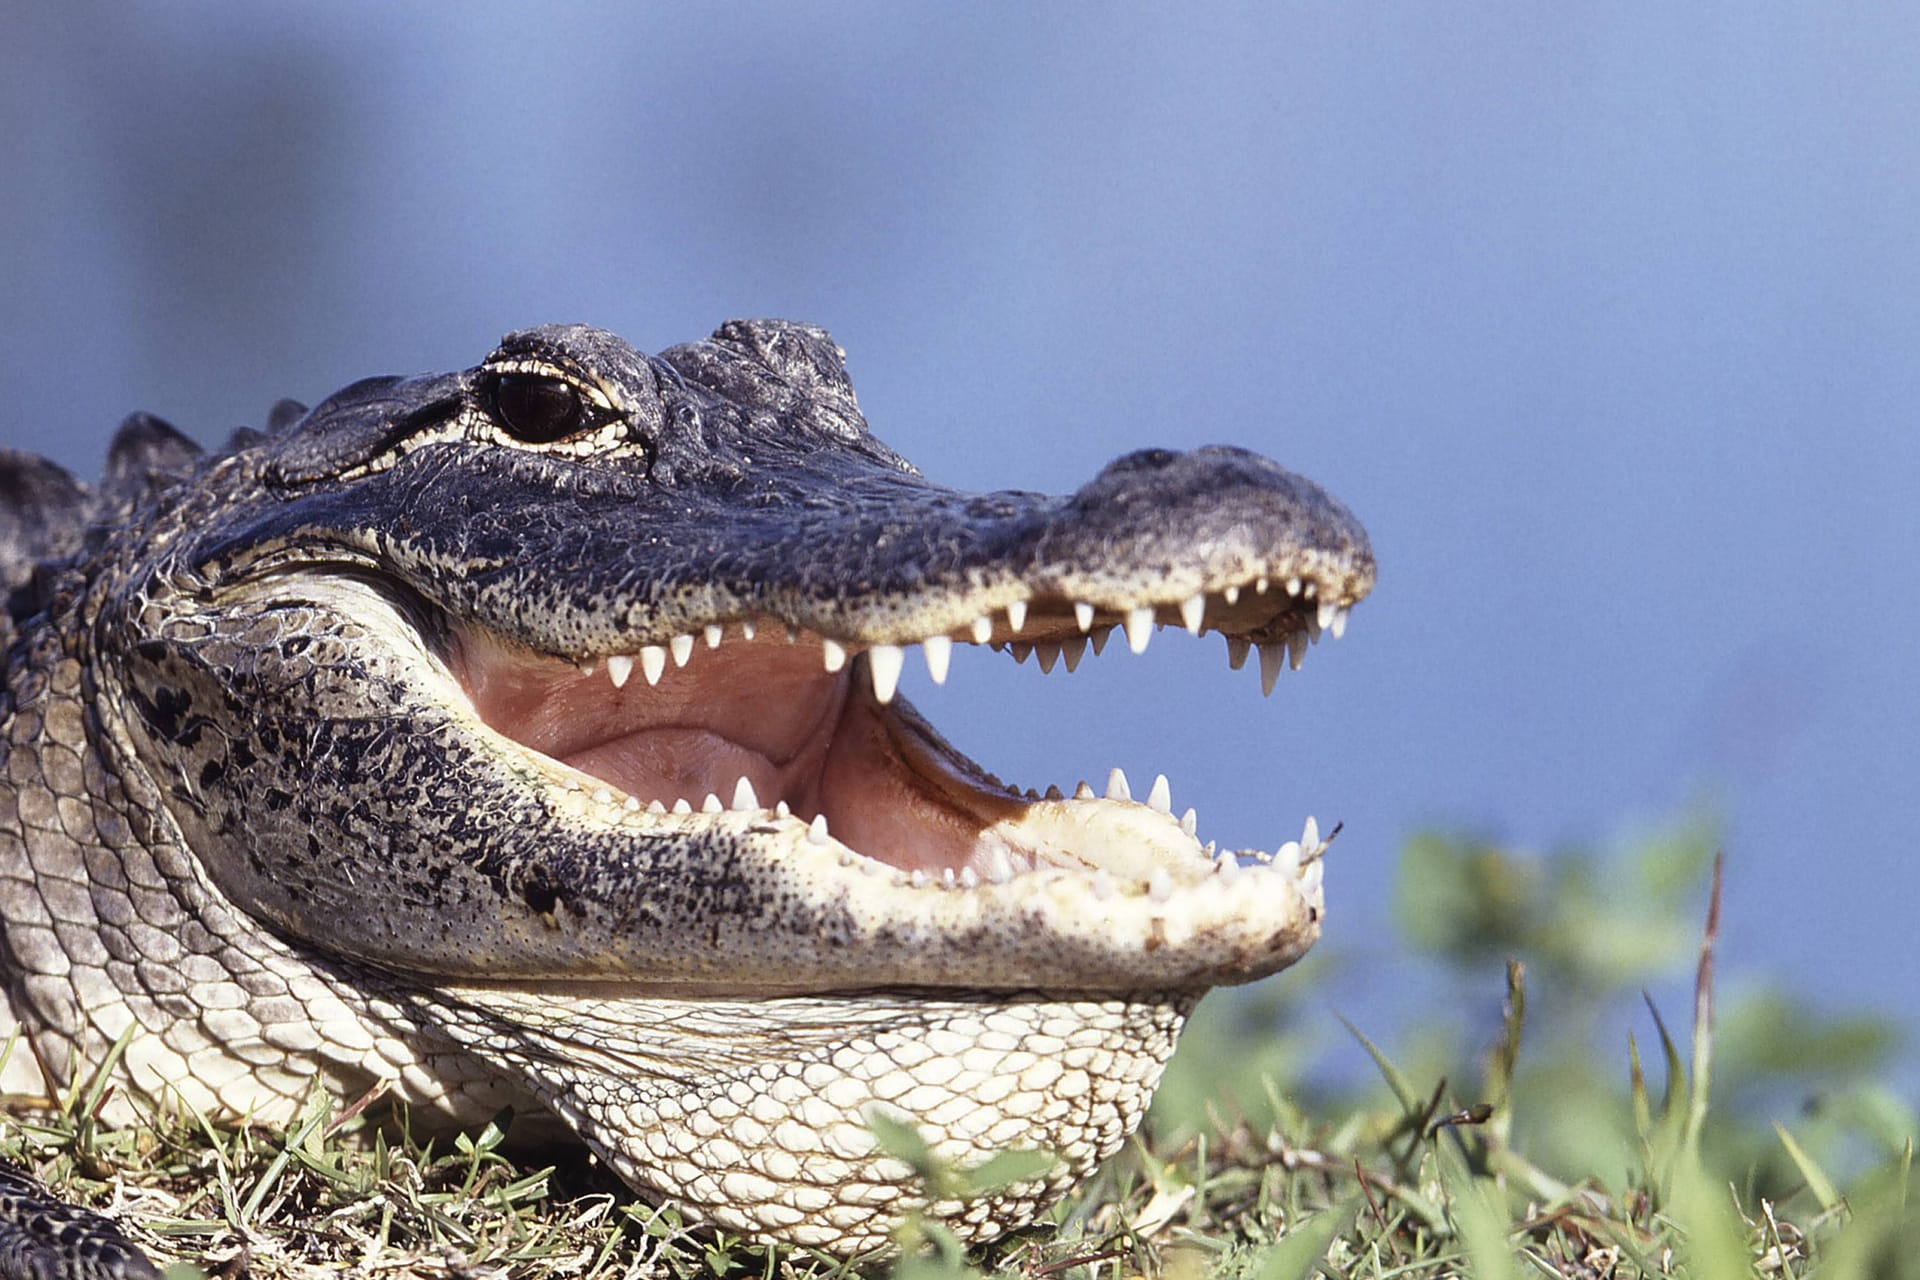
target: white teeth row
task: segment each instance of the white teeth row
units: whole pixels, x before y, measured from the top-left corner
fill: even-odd
[[[1323,856],[1339,829],[1338,825],[1323,837],[1314,816],[1307,816],[1298,839],[1284,842],[1273,853],[1257,853],[1252,856],[1251,865],[1272,868],[1299,879],[1310,894],[1320,887],[1323,874]],[[1231,881],[1246,867],[1235,854],[1227,853],[1216,858],[1216,874],[1224,880]]]
[[[1324,599],[1307,615],[1303,629],[1284,639],[1259,645],[1263,694],[1270,694],[1282,669],[1301,667],[1307,646],[1327,634],[1343,637],[1349,609]],[[1081,636],[1058,642],[1007,642],[1017,662],[1037,654],[1042,671],[1050,673],[1063,659],[1069,673],[1077,669],[1089,646],[1098,656],[1114,626],[1095,628],[1097,608],[1089,602],[1075,602],[1072,607]],[[648,645],[631,655],[611,655],[604,660],[607,676],[616,689],[624,687],[637,666],[650,685],[657,685],[671,661],[675,667],[686,667],[696,646],[694,634],[675,635],[666,645]],[[894,698],[904,664],[904,646],[880,644],[864,649],[874,697],[884,705]],[[1143,653],[1159,623],[1154,605],[1139,605],[1126,611],[1119,625],[1133,654]],[[946,682],[954,640],[942,633],[919,642],[931,678],[937,685]],[[1177,604],[1181,623],[1193,636],[1203,633],[1207,596],[1198,592]],[[845,669],[852,653],[841,641],[822,639],[822,662],[828,674]],[[973,643],[986,645],[996,632],[992,615],[981,615],[967,627]],[[1028,603],[1016,600],[1005,608],[1007,631],[1017,634],[1027,623]],[[1228,636],[1230,666],[1236,670],[1244,666],[1252,646],[1245,638]],[[1314,599],[1317,587],[1294,576],[1284,583],[1288,595]],[[702,632],[707,649],[718,648],[724,637],[724,626],[709,623]],[[1224,589],[1221,597],[1230,606],[1240,599],[1240,587]],[[743,639],[754,639],[754,623],[739,623]],[[1268,591],[1270,581],[1262,576],[1253,583],[1256,594]],[[591,659],[579,665],[590,675],[596,664]]]
[[[1271,853],[1257,852],[1243,862],[1239,855],[1207,845],[1205,851],[1213,860],[1213,873],[1224,885],[1247,873],[1278,872],[1294,880],[1310,898],[1319,892],[1322,883],[1324,854],[1339,828],[1322,837],[1316,818],[1308,816],[1298,839],[1285,842]],[[932,884],[945,889],[978,887],[982,882],[1001,885],[1038,869],[1032,858],[994,847],[985,854],[985,870],[944,868],[937,881],[921,870],[891,872],[895,884],[917,888]],[[710,816],[725,812],[766,813],[749,778],[738,777],[727,803],[715,792],[708,793],[696,811]],[[1170,873],[1157,867],[1141,887],[1153,902],[1167,902],[1175,891]],[[1145,804],[1155,812],[1171,815],[1171,786],[1165,774],[1156,775]],[[644,804],[645,814],[691,816],[697,809],[684,796],[668,805],[657,799]],[[831,839],[827,816],[817,813],[807,824],[805,839],[810,845],[825,847]],[[1106,795],[1109,800],[1131,801],[1131,790],[1124,771],[1116,767],[1109,775]],[[843,868],[858,865],[869,874],[882,874],[887,867],[842,847],[838,861]],[[1111,898],[1117,890],[1112,877],[1106,871],[1095,871],[1090,888],[1095,898]],[[1196,838],[1197,813],[1188,807],[1178,823],[1188,838]],[[612,789],[602,786],[591,791],[594,800],[605,805],[616,802]],[[636,798],[626,795],[617,801],[622,809],[638,813],[644,808]],[[1093,789],[1083,780],[1074,791],[1076,800],[1094,799]],[[780,800],[771,811],[777,819],[793,817],[789,804]],[[1048,799],[1061,800],[1059,787],[1049,787]],[[585,789],[570,779],[564,789],[577,792]]]
[[[1338,827],[1323,837],[1316,819],[1311,815],[1306,818],[1299,839],[1285,842],[1271,854],[1261,853],[1253,855],[1254,862],[1273,865],[1296,875],[1311,873],[1314,883],[1318,884],[1318,863],[1338,831]],[[1152,811],[1172,816],[1172,802],[1170,782],[1165,774],[1157,774],[1145,802]],[[1105,795],[1108,800],[1130,801],[1133,797],[1130,784],[1123,769],[1116,767],[1109,774]],[[1241,869],[1237,857],[1230,853],[1216,858],[1216,872],[1229,880]],[[1189,838],[1197,838],[1197,812],[1189,806],[1180,818],[1180,828]],[[1075,788],[1074,797],[1081,800],[1094,798],[1093,788],[1083,779]],[[1060,787],[1048,788],[1046,799],[1061,799]],[[1215,852],[1209,845],[1210,857]]]
[[[687,633],[672,637],[666,645],[644,645],[636,654],[610,655],[604,659],[607,677],[616,689],[624,687],[638,666],[649,685],[656,685],[664,675],[670,659],[675,668],[688,665],[696,646],[696,635]],[[702,628],[701,637],[708,649],[717,649],[724,639],[725,629],[721,624],[709,624]],[[738,624],[742,639],[751,641],[756,635],[755,623],[748,621]],[[588,659],[578,664],[583,673],[592,674],[597,668],[596,660]]]

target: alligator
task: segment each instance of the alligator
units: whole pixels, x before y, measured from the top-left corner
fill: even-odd
[[[1313,483],[1241,448],[1132,452],[1067,497],[940,487],[868,432],[838,348],[822,329],[739,320],[652,357],[585,325],[527,329],[465,372],[356,381],[310,410],[290,400],[210,453],[151,415],[128,418],[95,485],[25,453],[0,456],[0,575],[8,592],[0,734],[0,1025],[0,1089],[17,1103],[112,1063],[111,1112],[158,1104],[272,1122],[294,1118],[317,1086],[350,1097],[383,1083],[419,1122],[474,1127],[510,1108],[573,1133],[637,1190],[715,1228],[855,1258],[883,1250],[905,1214],[929,1215],[972,1243],[1026,1224],[1134,1130],[1196,999],[1287,967],[1318,937],[1323,909],[1319,829],[1260,851],[1218,851],[1158,779],[1142,802],[1117,769],[1104,788],[1013,789],[954,748],[896,693],[909,650],[942,682],[955,646],[984,646],[1071,671],[1116,634],[1138,653],[1160,627],[1221,634],[1236,669],[1256,653],[1264,690],[1344,621],[1375,580],[1372,550],[1355,517]],[[30,1182],[0,1180],[0,1267],[31,1275],[151,1274],[102,1219],[50,1208]],[[875,1113],[909,1123],[955,1168],[1013,1148],[1047,1153],[1044,1171],[974,1199],[945,1196],[879,1143]]]

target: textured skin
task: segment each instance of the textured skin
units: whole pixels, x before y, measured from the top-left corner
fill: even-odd
[[[155,419],[130,419],[93,488],[34,458],[0,458],[0,570],[11,593],[0,717],[0,985],[9,1015],[57,1081],[90,1071],[130,1027],[119,1091],[220,1113],[289,1119],[315,1082],[351,1097],[380,1080],[427,1118],[473,1125],[507,1107],[556,1115],[632,1183],[728,1229],[853,1255],[882,1247],[902,1212],[927,1209],[972,1241],[1018,1226],[1120,1144],[1138,1122],[1190,1005],[1208,986],[1260,977],[1298,958],[1320,927],[1319,870],[1291,854],[1217,860],[1167,814],[1123,799],[1021,799],[954,754],[904,706],[870,707],[871,722],[957,779],[988,843],[1026,852],[1013,872],[938,882],[837,844],[784,810],[665,813],[488,730],[455,675],[477,644],[565,674],[695,634],[845,645],[863,679],[888,646],[940,640],[1082,643],[1140,610],[1168,622],[1186,601],[1235,644],[1305,645],[1372,585],[1372,556],[1354,519],[1312,484],[1238,449],[1132,454],[1069,497],[942,490],[867,433],[831,340],[804,326],[735,322],[707,341],[644,357],[610,334],[574,326],[516,334],[484,365],[460,374],[366,381],[205,456]],[[939,1155],[964,1167],[1014,1146],[1056,1153],[1051,1174],[974,1201],[931,1203],[910,1167],[880,1153],[864,1118],[875,1108],[917,1125]],[[507,400],[517,377],[586,406],[558,439],[527,439]],[[32,1097],[44,1088],[31,1055],[15,1052],[0,1075],[5,1093]],[[17,1230],[40,1206],[0,1194],[0,1229]]]
[[[0,1275],[21,1280],[159,1280],[160,1272],[121,1236],[110,1221],[91,1212],[51,1201],[42,1187],[21,1172],[0,1161]]]

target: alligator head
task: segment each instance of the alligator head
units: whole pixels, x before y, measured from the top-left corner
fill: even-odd
[[[733,1230],[853,1253],[881,1244],[900,1212],[924,1208],[976,1239],[1021,1223],[1122,1141],[1138,1119],[1197,995],[1286,967],[1317,937],[1322,904],[1316,834],[1274,850],[1217,854],[1155,794],[1013,791],[950,746],[894,692],[909,649],[942,681],[954,645],[985,645],[1072,668],[1113,636],[1140,651],[1157,625],[1222,633],[1235,666],[1256,650],[1266,686],[1371,588],[1373,558],[1360,525],[1317,486],[1231,447],[1127,455],[1072,495],[964,494],[935,485],[867,432],[837,349],[821,330],[755,321],[651,358],[590,327],[548,327],[511,335],[481,366],[458,374],[361,382],[194,466],[147,528],[114,535],[136,566],[98,600],[96,631],[125,708],[118,736],[163,790],[166,815],[216,891],[332,975],[374,990],[387,1025],[416,1027],[537,1096],[629,1180]],[[908,1166],[879,1152],[865,1118],[875,1107],[919,1127],[938,1154],[965,1166],[1005,1147],[1053,1152],[1053,1170],[982,1200],[931,1202]]]

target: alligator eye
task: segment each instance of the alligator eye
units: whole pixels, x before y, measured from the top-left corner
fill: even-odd
[[[560,439],[581,429],[587,422],[578,388],[559,379],[534,374],[504,373],[497,378],[493,391],[494,407],[499,418],[514,436],[531,443],[544,443]]]

